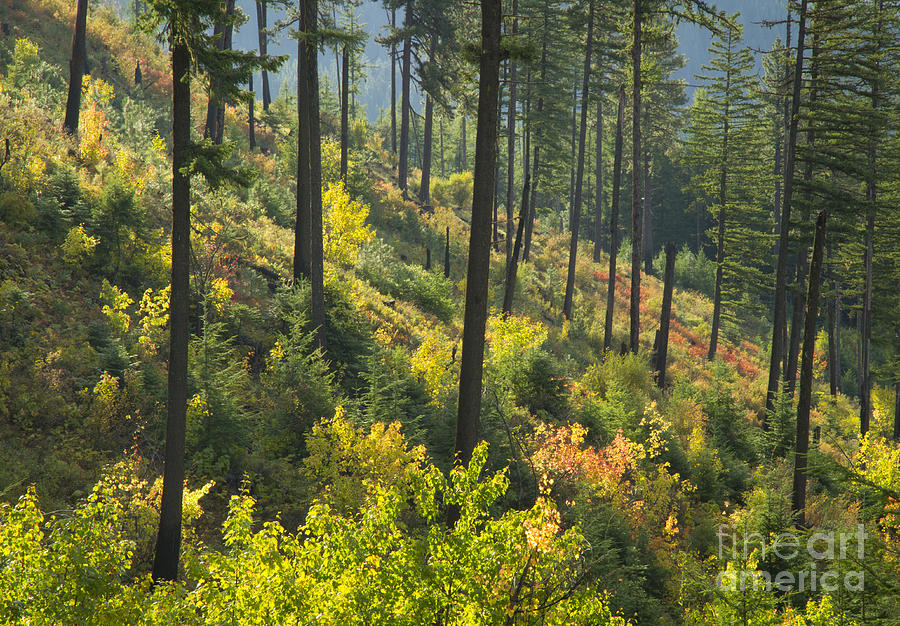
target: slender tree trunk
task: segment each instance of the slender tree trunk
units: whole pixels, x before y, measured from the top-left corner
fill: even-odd
[[[807,457],[809,441],[809,422],[812,388],[814,351],[815,347],[821,273],[823,262],[826,227],[826,212],[822,211],[819,215],[816,224],[813,258],[810,273],[809,288],[803,346],[802,366],[797,415],[795,461],[793,479],[792,511],[797,515],[799,526],[805,526],[806,482]]]
[[[518,261],[522,247],[525,225],[527,221],[529,210],[528,201],[530,193],[530,172],[527,166],[529,156],[529,148],[527,140],[523,157],[526,165],[519,218],[515,238],[515,242],[511,257],[506,267],[506,277],[502,310],[506,314],[510,313],[514,297],[517,275]]]
[[[76,7],[76,16],[72,47],[72,55],[70,61],[70,76],[63,130],[72,135],[77,134],[80,114],[83,76],[85,71],[86,59],[86,32],[87,0],[78,0]]]
[[[517,68],[514,58],[509,59],[509,95],[507,117],[507,170],[506,193],[506,215],[507,221],[506,244],[506,262],[508,267],[511,259],[513,244],[514,215],[513,210],[514,194],[515,150],[516,128],[517,82]],[[513,16],[512,31],[513,38],[518,35],[518,0],[512,0],[512,12]]]
[[[537,202],[538,177],[540,161],[540,141],[536,141],[534,148],[534,153],[532,171],[531,197],[529,201],[529,212],[525,227],[523,262],[529,261],[532,241]],[[545,2],[543,14],[542,47],[540,65],[540,78],[541,84],[545,84],[547,71],[547,54],[549,31],[549,12]],[[543,111],[544,103],[543,96],[539,96],[537,104],[537,115],[539,119]]]
[[[349,48],[345,43],[342,53],[341,82],[342,87],[340,99],[341,105],[340,151],[340,173],[341,179],[346,185],[347,181],[349,140]]]
[[[308,81],[308,49],[304,40],[298,39],[298,147],[296,194],[297,192],[297,205],[293,270],[294,284],[299,283],[301,279],[309,279],[311,275],[311,220],[310,153],[310,95]],[[299,27],[300,32],[306,32],[310,29],[306,22],[308,13],[305,4],[301,4],[300,22]]]
[[[191,122],[190,101],[190,52],[182,34],[175,33],[172,47],[173,95],[172,271],[169,309],[170,331],[165,459],[160,517],[152,573],[154,581],[177,579],[182,530],[182,502],[185,473],[184,467],[187,405],[188,347],[190,332],[189,314],[190,230],[190,179],[183,171],[189,163]]]
[[[252,151],[256,147],[255,128],[255,94],[253,82],[253,75],[251,72],[248,88],[251,94],[249,104],[249,146]]]
[[[234,24],[232,20],[234,12],[234,0],[226,0],[226,21],[223,40],[223,50],[233,50],[233,40]],[[225,118],[225,108],[227,103],[223,99],[216,104],[216,120],[214,142],[220,146],[223,142],[224,138]],[[221,89],[221,78],[218,82]]]
[[[411,39],[408,30],[411,26],[412,15],[411,0],[406,2],[404,26],[407,31],[404,39],[402,55],[401,80],[401,118],[398,173],[399,186],[405,198],[407,191],[409,138],[410,122],[410,89],[411,67]]]
[[[655,351],[657,378],[657,383],[660,389],[664,389],[665,385],[667,360],[667,353],[671,313],[671,308],[674,284],[674,268],[676,256],[676,249],[674,244],[670,242],[666,246],[666,258],[664,278],[664,288],[661,309],[660,324],[655,343]]]
[[[426,92],[424,128],[423,149],[421,176],[419,195],[420,202],[426,207],[430,205],[431,168],[432,160],[433,128],[434,106],[433,97]],[[431,47],[430,56],[433,60],[435,44],[432,42]]]
[[[645,153],[644,171],[644,192],[643,215],[643,224],[642,228],[643,236],[643,249],[644,273],[652,276],[653,270],[652,264],[653,258],[654,243],[653,234],[653,221],[654,213],[652,199],[652,161],[649,151]]]
[[[797,52],[792,93],[790,124],[788,139],[785,146],[784,165],[783,202],[781,217],[781,230],[779,236],[773,318],[772,346],[766,400],[766,411],[763,417],[763,427],[767,428],[767,414],[773,412],[781,378],[781,365],[784,355],[784,335],[786,327],[786,287],[791,208],[795,162],[795,151],[802,81],[807,0],[801,0],[798,34]]]
[[[444,115],[445,114],[441,113],[441,118],[438,122],[438,134],[440,135],[441,153],[441,178],[447,178],[447,170],[444,166]]]
[[[461,122],[461,164],[460,171],[468,171],[467,152],[467,123],[465,114],[463,114]]]
[[[215,76],[211,73],[209,77],[209,88],[206,119],[204,130],[204,138],[208,138],[214,141],[217,135],[218,113],[218,104],[219,94],[221,90],[221,79]],[[224,49],[225,40],[224,33],[224,24],[221,20],[217,20],[214,24],[213,33],[213,38],[216,46],[220,51]]]
[[[805,306],[806,277],[809,269],[808,264],[808,246],[804,236],[799,244],[796,268],[795,291],[788,357],[787,369],[785,373],[786,389],[789,394],[793,395],[796,379],[800,348],[800,334],[803,327],[803,317]],[[815,111],[818,77],[817,69],[818,43],[818,32],[814,32],[812,40],[812,53],[810,61],[810,109]],[[812,161],[807,158],[804,169],[804,178],[806,185],[803,195],[803,210],[802,221],[805,225],[810,219],[809,208],[811,204],[812,196],[810,187],[813,176]],[[808,149],[813,152],[816,140],[814,121],[810,119],[806,137]]]
[[[721,150],[722,148],[722,157],[719,184],[719,201],[717,247],[717,264],[712,327],[708,353],[708,360],[714,360],[716,355],[721,315],[721,298],[725,253],[725,243],[727,212],[727,185],[729,158],[730,102],[726,99]],[[725,94],[731,94],[731,67],[726,72]],[[727,44],[727,55],[731,57],[731,47],[732,43],[730,33]]]
[[[577,81],[578,77],[576,76],[572,91],[572,102],[571,131],[570,140],[571,156],[569,161],[570,165],[570,175],[568,201],[568,221],[571,226],[573,220],[572,215],[574,207],[575,181],[576,164],[577,128],[577,106],[578,102]]]
[[[575,180],[575,193],[570,228],[571,232],[568,270],[564,300],[563,313],[566,319],[572,319],[573,311],[574,288],[581,209],[584,178],[588,108],[590,72],[593,41],[594,3],[592,0],[589,4],[589,12],[583,74],[580,128],[578,142],[578,153],[577,168]]]
[[[641,93],[642,85],[641,78],[642,12],[641,0],[633,0],[632,82],[633,86],[632,118],[632,162],[633,166],[632,187],[632,241],[630,315],[630,350],[635,353],[639,352],[640,318],[640,294],[642,242],[642,206],[640,166],[643,153],[641,146]]]
[[[391,46],[391,145],[393,154],[397,155],[397,128],[396,105],[396,55],[397,57],[396,43],[392,43]],[[392,30],[396,28],[396,8],[391,8],[391,26]]]
[[[836,318],[836,308],[835,304],[836,298],[834,294],[831,300],[828,304],[828,317],[827,321],[828,325],[828,362],[830,395],[836,396],[839,389],[837,381],[837,371],[840,359],[837,350],[837,327],[839,322]]]
[[[444,152],[444,134],[443,117],[443,113],[439,121],[439,133],[440,153],[440,157],[441,177],[446,179],[446,174]]]
[[[267,6],[268,0],[256,0],[256,5],[258,25],[258,36],[260,57],[265,57],[267,54]],[[267,112],[271,103],[271,96],[268,72],[266,69],[262,69],[262,94],[263,110]]]
[[[460,372],[458,411],[455,447],[455,462],[465,465],[471,460],[478,437],[482,389],[482,372],[484,353],[484,335],[486,323],[490,253],[490,219],[495,185],[494,176],[497,142],[501,15],[501,0],[481,0],[482,27],[478,113],[472,215],[466,286],[466,299]],[[459,517],[459,508],[449,507],[448,522],[452,526]]]
[[[831,361],[831,365],[835,386],[835,394],[842,391],[842,381],[841,332],[841,325],[842,315],[841,306],[840,283],[836,278],[834,281],[834,300],[833,304],[834,328],[834,340]]]
[[[444,274],[445,278],[450,278],[450,230],[449,225],[446,229],[446,238],[444,254]]]
[[[597,119],[595,149],[595,202],[594,211],[593,262],[600,262],[601,258],[602,240],[602,199],[603,195],[602,180],[602,148],[603,126],[603,116],[602,95],[598,93],[597,110]]]
[[[316,332],[316,346],[324,352],[326,348],[326,319],[324,297],[324,261],[323,238],[321,148],[318,69],[318,46],[316,42],[317,30],[318,0],[305,0],[308,6],[308,23],[314,37],[309,40],[307,49],[309,94],[310,105],[309,109],[310,159],[310,245],[311,261],[310,265],[311,309],[310,321]]]
[[[498,157],[495,161],[495,186],[493,199],[492,216],[492,241],[494,251],[499,252],[499,234],[498,205],[500,189],[499,190],[500,180],[500,164],[499,143],[498,145]],[[499,105],[502,109],[503,95],[503,85],[501,81],[498,91],[498,99]],[[498,114],[498,120],[497,135],[499,139],[501,132],[501,120]],[[508,64],[504,70],[504,83],[508,78]]]
[[[619,86],[618,98],[616,130],[614,147],[613,184],[610,212],[609,240],[610,244],[608,286],[604,332],[604,351],[608,351],[611,347],[613,319],[615,300],[615,291],[617,266],[619,205],[621,185],[625,97],[625,84]]]

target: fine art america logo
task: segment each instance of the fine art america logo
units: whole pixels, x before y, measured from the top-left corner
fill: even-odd
[[[861,592],[864,587],[864,571],[840,566],[846,562],[862,563],[863,559],[867,534],[863,525],[858,525],[855,532],[816,532],[808,536],[791,533],[782,533],[768,539],[757,532],[742,536],[735,528],[723,524],[717,529],[719,561],[729,561],[735,565],[744,564],[744,568],[729,568],[717,575],[716,584],[719,589],[732,591],[763,588],[768,591],[774,589],[785,592],[796,591],[837,591],[841,585],[849,592]],[[790,562],[796,559],[805,564],[798,570],[772,572],[756,569],[754,564],[764,562],[770,554],[784,562]],[[805,551],[809,558],[808,563],[803,557]]]

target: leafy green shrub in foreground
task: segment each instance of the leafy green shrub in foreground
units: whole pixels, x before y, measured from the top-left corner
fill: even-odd
[[[152,588],[146,576],[126,585],[119,581],[130,566],[132,547],[121,520],[123,506],[112,494],[112,487],[101,483],[70,520],[43,519],[32,490],[14,506],[0,509],[0,611],[10,623],[90,622],[96,624],[271,624],[288,623],[357,624],[486,623],[547,624],[625,624],[611,615],[600,592],[579,584],[585,543],[577,528],[561,531],[558,510],[544,497],[531,508],[494,517],[488,512],[510,483],[503,472],[481,478],[488,448],[478,447],[469,466],[455,468],[449,481],[437,468],[424,462],[408,470],[405,481],[371,482],[359,513],[343,516],[324,503],[314,504],[298,534],[288,534],[278,522],[267,522],[254,533],[254,500],[247,495],[231,498],[229,517],[223,527],[224,551],[186,547],[185,582],[162,584]],[[452,530],[445,527],[441,502],[461,505],[461,518]]]

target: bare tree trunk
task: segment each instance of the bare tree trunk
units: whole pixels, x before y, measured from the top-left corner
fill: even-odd
[[[439,121],[439,133],[440,153],[440,157],[441,177],[446,178],[445,162],[444,153],[444,134],[443,117],[443,113]]]
[[[840,380],[840,369],[841,365],[840,348],[840,305],[839,284],[836,278],[833,282],[833,288],[832,301],[829,307],[828,323],[829,327],[828,331],[829,349],[829,377],[830,393],[833,397],[839,392],[841,387]]]
[[[530,195],[531,175],[527,165],[529,158],[529,146],[526,139],[525,149],[523,155],[525,166],[524,180],[519,218],[515,238],[515,242],[512,254],[506,268],[506,277],[502,309],[503,313],[510,314],[514,296],[517,276],[518,261],[522,247],[525,225],[529,212],[528,200]]]
[[[602,239],[602,199],[603,195],[602,180],[602,148],[603,126],[603,114],[602,95],[598,93],[597,112],[597,120],[595,150],[595,191],[593,253],[593,261],[598,263],[601,259]]]
[[[256,0],[256,5],[258,25],[258,36],[260,57],[265,57],[267,54],[267,7],[268,0]],[[262,94],[263,110],[267,112],[271,103],[271,96],[268,72],[266,69],[262,69]]]
[[[809,269],[808,264],[808,246],[804,237],[798,247],[795,283],[795,294],[791,327],[787,369],[784,376],[786,383],[786,391],[793,396],[796,379],[800,348],[800,335],[803,325],[803,317],[805,306],[806,277]],[[818,33],[814,32],[812,40],[812,53],[810,61],[810,108],[814,110],[817,97],[817,89],[818,77],[817,71],[818,41]],[[807,158],[804,169],[804,179],[806,183],[803,195],[803,224],[807,223],[810,217],[809,210],[812,196],[810,186],[813,175],[812,161]],[[809,150],[813,150],[816,141],[814,121],[810,120],[806,137]]]
[[[563,309],[563,313],[566,319],[571,319],[573,312],[574,286],[579,232],[580,228],[582,197],[584,178],[589,87],[593,40],[594,2],[590,0],[583,75],[580,129],[579,134],[577,169],[575,180],[575,192],[570,227],[571,232],[568,270]]]
[[[725,253],[725,239],[727,214],[726,210],[727,202],[727,181],[729,158],[730,102],[726,101],[723,129],[722,144],[722,160],[719,184],[719,201],[717,247],[717,261],[713,317],[708,354],[708,360],[714,360],[716,354],[721,316],[721,298]],[[730,93],[731,85],[731,67],[726,73],[725,93]],[[730,57],[732,41],[729,33],[727,51]]]
[[[644,192],[643,215],[643,247],[644,273],[652,276],[653,270],[652,264],[653,260],[654,241],[653,236],[653,221],[654,213],[652,199],[652,161],[649,151],[645,153],[644,174]]]
[[[615,291],[617,264],[619,207],[622,171],[623,134],[624,130],[625,85],[621,84],[619,88],[618,96],[617,117],[614,151],[613,189],[610,208],[610,224],[609,228],[610,244],[608,286],[604,332],[604,351],[608,351],[611,347],[613,318],[615,302]]]
[[[420,202],[426,207],[430,205],[431,167],[432,159],[433,129],[434,105],[434,100],[431,94],[426,93],[423,147],[422,163],[419,196]],[[429,59],[433,60],[435,52],[435,41],[433,38],[429,54]]]
[[[642,242],[642,205],[640,168],[643,153],[641,147],[641,92],[642,86],[641,77],[642,13],[641,0],[633,0],[632,82],[633,87],[632,118],[632,164],[633,168],[632,185],[632,241],[630,315],[630,350],[635,353],[639,352],[640,318],[640,294]]]
[[[467,154],[467,130],[466,115],[463,114],[461,122],[461,164],[460,171],[468,171]]]
[[[811,402],[814,352],[815,346],[821,272],[823,263],[824,247],[826,232],[826,212],[822,211],[819,215],[816,224],[813,258],[810,270],[809,288],[803,346],[802,366],[797,414],[795,458],[793,481],[792,511],[797,515],[799,526],[805,526],[806,480],[807,457],[809,441],[809,421]]]
[[[301,38],[298,42],[298,78],[297,82],[298,120],[298,143],[297,182],[296,186],[297,200],[293,270],[294,284],[299,283],[301,279],[309,279],[311,274],[311,226],[310,147],[310,96],[307,78],[308,72],[308,49],[306,44]],[[299,31],[306,32],[309,28],[306,22],[308,13],[305,6],[301,4]]]
[[[457,424],[455,446],[455,462],[464,465],[470,461],[478,438],[482,389],[482,375],[484,352],[484,335],[486,323],[490,253],[490,219],[495,186],[494,175],[497,141],[501,14],[501,0],[482,0],[482,49],[480,63],[479,96],[472,215],[466,286],[466,300],[461,359]],[[448,523],[452,526],[459,517],[459,508],[448,507]]]
[[[165,458],[160,516],[152,573],[154,581],[177,579],[182,530],[182,502],[185,473],[184,467],[187,403],[189,324],[190,222],[190,178],[183,172],[189,163],[191,122],[190,101],[190,53],[183,34],[174,33],[172,47],[173,95],[172,270],[169,310],[170,330]]]
[[[445,278],[450,278],[450,230],[449,225],[446,229],[446,240],[444,254],[444,274]]]
[[[223,49],[231,51],[233,47],[233,40],[234,24],[232,20],[234,12],[234,0],[226,0],[226,21],[223,40]],[[225,108],[227,103],[223,99],[216,104],[216,121],[214,142],[220,146],[224,140],[225,116]],[[221,85],[221,79],[218,84]]]
[[[776,397],[781,379],[781,363],[784,357],[786,318],[786,288],[791,204],[792,198],[796,140],[802,82],[806,12],[808,0],[801,0],[798,35],[797,54],[794,73],[789,134],[785,149],[783,205],[781,216],[781,231],[779,235],[773,318],[772,344],[766,402],[766,410],[763,416],[763,427],[767,428],[767,415],[774,410]]]
[[[70,75],[63,130],[72,135],[77,134],[79,122],[81,102],[83,76],[85,71],[86,59],[86,32],[87,0],[78,0],[76,7],[76,16],[72,47],[72,55],[70,61]]]
[[[251,72],[248,88],[251,94],[249,104],[249,145],[251,151],[256,147],[255,128],[255,94],[253,82],[253,75]]]
[[[398,175],[398,184],[405,198],[407,193],[409,133],[410,127],[410,90],[411,68],[411,37],[408,30],[411,26],[412,14],[411,1],[407,0],[405,8],[405,15],[404,26],[407,30],[404,40],[402,55],[401,80],[401,118]]]
[[[397,128],[396,105],[396,43],[392,43],[391,46],[391,141],[392,153],[397,155]],[[392,31],[396,26],[396,8],[391,8],[391,25]]]
[[[341,82],[342,87],[340,96],[341,110],[340,147],[340,176],[345,185],[347,183],[349,139],[349,48],[345,43],[342,53]]]
[[[664,277],[664,287],[660,318],[660,324],[655,343],[655,354],[657,377],[657,383],[660,389],[664,389],[666,376],[667,354],[672,300],[674,284],[674,268],[676,256],[676,249],[674,244],[670,242],[666,246],[666,259]]]
[[[309,96],[310,102],[308,123],[310,136],[309,162],[310,178],[310,247],[311,259],[310,266],[311,308],[310,321],[316,332],[316,346],[324,352],[326,348],[326,319],[324,299],[324,266],[321,170],[321,142],[319,109],[318,50],[315,37],[309,40],[307,46]],[[308,7],[308,23],[313,34],[317,34],[318,0],[305,0]]]
[[[507,228],[505,245],[507,267],[511,259],[513,244],[514,215],[513,211],[514,195],[515,150],[516,128],[517,84],[517,69],[514,57],[509,59],[509,95],[507,117],[507,162],[506,207]],[[512,12],[513,16],[512,31],[512,37],[518,36],[518,0],[512,0]]]

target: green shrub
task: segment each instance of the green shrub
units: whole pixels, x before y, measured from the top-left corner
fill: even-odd
[[[467,171],[452,174],[448,179],[433,177],[431,185],[431,196],[435,202],[445,206],[457,209],[464,209],[471,208],[473,178],[471,172]]]
[[[0,220],[11,226],[19,227],[34,226],[38,214],[34,206],[28,199],[17,193],[9,191],[0,193]]]
[[[680,288],[694,290],[713,298],[715,287],[716,265],[714,260],[708,259],[703,252],[695,253],[685,244],[683,248],[677,252],[674,271],[675,282]],[[665,259],[664,252],[660,251],[653,261],[654,270],[659,276],[663,275],[665,268]]]
[[[367,245],[361,250],[357,262],[360,275],[381,292],[396,298],[413,302],[425,311],[433,314],[443,321],[449,321],[456,312],[451,296],[453,291],[453,283],[438,272],[425,270],[422,266],[404,264],[394,259],[392,247],[377,239]]]

